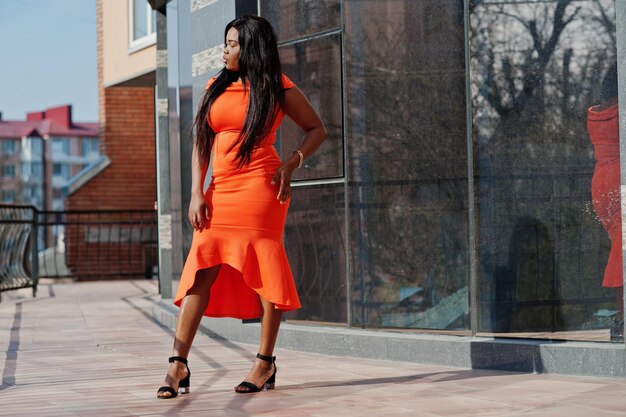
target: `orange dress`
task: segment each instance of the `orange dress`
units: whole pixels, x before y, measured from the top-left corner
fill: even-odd
[[[611,241],[611,248],[604,274],[603,287],[623,287],[622,270],[622,236],[620,190],[620,170],[618,116],[618,106],[615,105],[603,110],[597,110],[591,107],[588,111],[588,130],[591,141],[594,147],[594,153],[596,164],[592,180],[592,197],[594,209],[598,217],[608,234]]]
[[[210,301],[203,315],[214,317],[231,317],[243,319],[259,317],[263,314],[259,296],[275,304],[277,309],[292,310],[301,306],[282,241],[289,200],[282,204],[276,198],[279,188],[279,184],[270,184],[273,176],[282,163],[274,146],[277,130],[284,116],[282,108],[279,112],[270,133],[253,152],[249,165],[238,170],[234,161],[238,146],[229,151],[230,147],[238,138],[247,113],[248,97],[241,83],[232,83],[214,102],[210,110],[208,122],[216,134],[212,152],[212,180],[204,196],[210,209],[209,225],[202,232],[194,231],[192,245],[184,266],[174,303],[179,306],[196,279],[196,273],[200,270],[222,264],[217,278],[211,289]],[[283,74],[283,85],[286,90],[296,85]],[[214,78],[207,85],[208,89]]]

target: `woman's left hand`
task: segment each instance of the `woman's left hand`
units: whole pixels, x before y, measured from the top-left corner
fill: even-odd
[[[281,201],[279,202],[283,205],[290,196],[291,182],[291,176],[294,169],[289,162],[286,162],[277,170],[272,180],[271,184],[279,184],[279,191],[276,198]]]

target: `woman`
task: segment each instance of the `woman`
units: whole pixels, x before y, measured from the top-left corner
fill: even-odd
[[[276,373],[275,359],[272,355],[283,312],[299,308],[300,304],[282,242],[282,235],[290,199],[290,181],[293,170],[302,166],[304,159],[314,153],[326,136],[325,126],[304,95],[281,71],[276,35],[270,23],[258,16],[244,16],[231,21],[225,28],[224,68],[209,81],[194,123],[196,133],[192,156],[192,196],[187,216],[194,229],[192,246],[184,267],[179,287],[174,301],[180,308],[170,366],[163,385],[158,391],[157,398],[175,398],[178,392],[189,393],[190,372],[186,359],[202,316],[246,318],[262,317],[259,353],[247,377],[235,390],[239,394],[274,388]],[[286,162],[281,161],[273,145],[276,138],[276,132],[285,113],[306,132],[301,145]],[[202,188],[211,155],[212,159],[212,181],[205,193]]]
[[[596,160],[591,189],[594,208],[599,219],[611,240],[611,247],[603,278],[602,286],[608,288],[616,288],[616,303],[617,309],[616,324],[611,330],[611,338],[615,340],[623,340],[623,315],[622,238],[620,188],[619,126],[618,92],[617,79],[617,65],[615,64],[607,71],[602,84],[602,103],[588,109],[588,130],[590,139],[594,147],[594,156]]]

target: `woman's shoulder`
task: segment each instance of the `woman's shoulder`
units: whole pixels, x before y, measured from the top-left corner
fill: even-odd
[[[216,76],[212,76],[208,81],[205,86],[205,90],[208,90],[211,85],[213,84],[217,77]]]
[[[294,87],[297,85],[284,73],[282,73],[282,80],[283,88],[285,89],[289,89]]]

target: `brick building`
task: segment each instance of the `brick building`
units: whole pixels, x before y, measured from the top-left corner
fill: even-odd
[[[156,197],[154,85],[156,64],[156,45],[154,15],[146,1],[121,1],[125,7],[120,7],[120,2],[97,1],[98,90],[101,150],[106,159],[99,168],[70,186],[66,206],[66,210],[123,210],[115,214],[119,220],[130,224],[136,221],[143,222],[145,218],[137,219],[137,210],[154,210]],[[141,232],[136,232],[119,225],[104,231],[101,226],[97,236],[89,236],[87,230],[75,236],[68,232],[68,264],[77,275],[99,276],[97,268],[106,268],[107,276],[115,276],[115,268],[123,268],[126,274],[144,275],[147,269],[156,263],[155,247],[150,243],[156,236],[155,227],[140,227]],[[117,262],[120,249],[110,245],[111,236],[117,236],[117,240],[127,242],[123,252],[130,255],[130,264]],[[105,263],[96,263],[93,257],[81,255],[85,245],[90,246],[88,252],[110,260]]]
[[[68,186],[76,177],[81,176],[93,169],[100,159],[97,123],[79,122],[72,121],[72,108],[69,104],[27,114],[26,120],[3,120],[0,113],[0,174],[2,181],[0,188],[0,202],[7,204],[23,204],[32,205],[41,210],[63,210],[63,200],[67,192]]]

